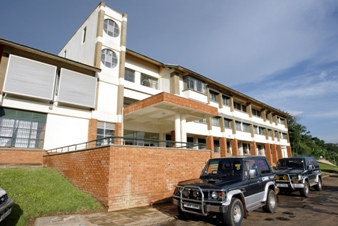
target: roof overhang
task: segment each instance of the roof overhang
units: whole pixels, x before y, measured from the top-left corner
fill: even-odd
[[[187,122],[194,121],[200,119],[216,116],[218,115],[218,109],[214,107],[192,100],[188,99],[168,93],[162,92],[162,93],[155,95],[143,100],[134,103],[124,108],[124,122],[146,123],[148,125],[174,125],[177,113],[184,114]]]

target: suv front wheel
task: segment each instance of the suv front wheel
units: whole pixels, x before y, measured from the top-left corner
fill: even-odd
[[[227,212],[223,214],[223,220],[226,226],[238,226],[242,225],[243,215],[244,217],[244,211],[242,202],[237,198],[232,198],[232,199]]]
[[[263,210],[266,212],[271,213],[276,212],[277,206],[277,200],[275,192],[273,190],[269,189],[267,196],[266,203],[263,207]]]
[[[300,194],[304,197],[308,197],[309,195],[310,188],[309,183],[308,181],[305,181],[304,186],[305,187],[300,190]]]

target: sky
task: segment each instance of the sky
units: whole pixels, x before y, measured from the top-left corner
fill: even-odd
[[[128,14],[127,31],[127,48],[164,63],[177,64],[254,98],[275,108],[297,117],[299,123],[306,127],[310,134],[328,143],[338,143],[338,0],[254,0],[250,1],[232,0],[106,0],[106,5],[118,12]],[[98,0],[0,0],[0,37],[51,53],[56,55],[101,1]]]

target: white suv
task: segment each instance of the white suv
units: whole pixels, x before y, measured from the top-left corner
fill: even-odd
[[[6,191],[1,188],[0,189],[0,222],[4,220],[11,212],[12,210],[13,200],[10,198],[8,196],[6,192]]]

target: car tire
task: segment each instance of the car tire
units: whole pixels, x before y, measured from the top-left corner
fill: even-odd
[[[304,189],[303,187],[300,191],[301,196],[305,197],[309,197],[309,193],[310,189],[309,182],[307,181],[305,181],[304,185]]]
[[[237,198],[232,198],[232,199],[227,211],[224,213],[223,214],[223,221],[226,226],[238,226],[242,225],[242,223],[244,215],[244,211],[242,202]]]
[[[314,187],[316,191],[321,191],[322,189],[322,183],[321,178],[318,178],[318,182]]]
[[[273,190],[269,189],[267,196],[266,203],[263,207],[263,210],[268,213],[272,213],[276,212],[277,208],[277,198],[275,192]]]
[[[177,207],[177,208],[179,216],[180,219],[185,220],[189,220],[193,218],[194,216],[194,214],[185,212],[182,210],[180,206]]]

